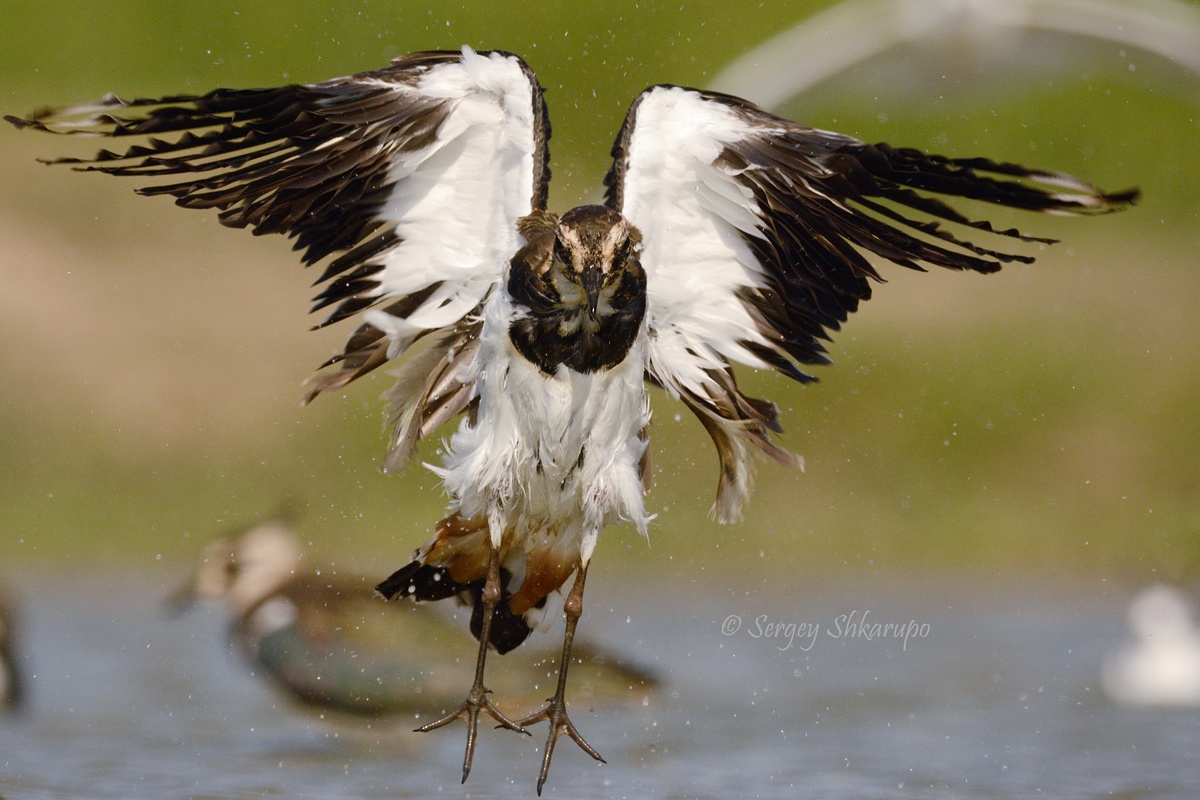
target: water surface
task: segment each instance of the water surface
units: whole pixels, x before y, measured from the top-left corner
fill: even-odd
[[[642,710],[572,708],[573,719],[609,763],[595,764],[565,739],[561,741],[544,797],[811,798],[1185,798],[1200,785],[1200,711],[1127,709],[1110,704],[1099,687],[1102,655],[1122,641],[1124,592],[1093,596],[1074,591],[913,581],[896,585],[838,585],[771,593],[646,586],[621,589],[613,580],[596,582],[581,629],[657,670],[666,683],[657,702]],[[160,604],[171,583],[129,575],[97,580],[9,576],[24,611],[22,649],[30,696],[23,715],[0,719],[0,798],[305,798],[532,797],[545,726],[533,738],[485,728],[469,783],[459,786],[462,726],[423,736],[409,732],[414,719],[368,726],[337,724],[297,710],[258,680],[227,646],[222,615],[215,611],[181,620],[168,619]],[[872,635],[874,623],[916,623],[907,640]]]

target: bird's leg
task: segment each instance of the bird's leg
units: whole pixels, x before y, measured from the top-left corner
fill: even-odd
[[[600,754],[585,741],[568,717],[565,700],[565,690],[574,634],[579,619],[582,613],[582,601],[587,567],[586,563],[579,568],[574,584],[564,603],[566,624],[556,692],[543,709],[518,721],[521,728],[545,720],[551,723],[537,784],[537,792],[540,797],[548,773],[554,748],[558,737],[565,732],[587,753],[598,761],[605,763]]]
[[[468,726],[468,733],[463,766],[462,783],[466,781],[471,769],[476,740],[478,719],[481,710],[498,722],[499,726],[524,733],[528,733],[519,723],[511,720],[492,703],[488,696],[490,692],[484,685],[485,665],[491,626],[495,609],[502,596],[499,571],[499,550],[493,546],[490,550],[488,574],[482,594],[484,609],[474,681],[463,703],[444,717],[417,729],[417,732],[428,732],[444,726],[459,718],[465,718]]]

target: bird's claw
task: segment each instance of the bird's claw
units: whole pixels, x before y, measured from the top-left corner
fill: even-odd
[[[605,759],[582,737],[568,716],[565,702],[562,697],[554,697],[540,710],[516,721],[522,730],[531,725],[542,721],[548,721],[550,725],[537,785],[537,794],[540,796],[547,777],[555,745],[559,736],[565,733],[585,752],[599,762],[606,763]]]
[[[488,697],[489,690],[480,685],[472,688],[467,697],[458,707],[441,718],[416,729],[416,732],[424,733],[443,727],[460,718],[465,718],[468,728],[467,742],[463,765],[462,783],[466,781],[471,769],[477,736],[478,719],[481,711],[491,717],[498,723],[497,728],[504,728],[530,735],[520,723],[512,720],[497,708]]]

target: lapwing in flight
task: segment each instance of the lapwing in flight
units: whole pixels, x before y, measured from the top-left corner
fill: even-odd
[[[476,599],[470,627],[479,640],[474,679],[461,705],[420,730],[432,730],[464,717],[468,730],[462,780],[470,773],[480,713],[517,732],[543,720],[550,723],[537,785],[540,795],[558,737],[564,733],[595,759],[603,760],[569,719],[564,689],[590,560],[602,530],[621,520],[646,533],[650,418],[646,387],[659,387],[693,411],[715,443],[719,464],[714,515],[723,523],[737,518],[750,491],[754,450],[791,466],[801,462],[774,440],[780,426],[776,405],[741,393],[732,365],[778,371],[802,383],[812,379],[803,368],[828,363],[824,342],[870,294],[879,260],[918,270],[931,266],[986,273],[1033,258],[974,244],[967,235],[1049,242],[964,216],[935,196],[958,197],[1044,213],[1089,215],[1121,209],[1136,200],[1136,189],[1109,194],[1066,174],[980,158],[949,158],[862,141],[788,121],[737,97],[670,85],[654,85],[636,97],[615,140],[604,202],[556,214],[547,209],[549,122],[542,89],[530,67],[515,54],[463,50],[401,56],[382,69],[311,84],[126,101],[110,95],[97,102],[8,120],[19,127],[130,142],[89,159],[56,159],[78,169],[151,180],[139,193],[173,197],[181,207],[217,210],[223,225],[290,236],[305,265],[323,265],[314,309],[331,309],[321,326],[354,316],[359,326],[312,380],[306,398],[347,384],[384,364],[400,362],[389,408],[394,424],[385,469],[403,469],[420,440],[459,417],[436,471],[449,497],[449,513],[409,563],[377,587],[384,596],[429,601],[465,595]],[[521,645],[550,596],[575,576],[563,602],[566,624],[556,692],[543,708],[513,719],[494,706],[484,680],[488,646],[502,653]],[[428,345],[404,358],[418,339]]]

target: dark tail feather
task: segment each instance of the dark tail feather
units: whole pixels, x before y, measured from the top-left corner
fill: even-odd
[[[507,601],[511,593],[505,588],[501,601],[495,609],[489,634],[489,643],[500,655],[509,652],[524,642],[531,632],[531,628],[522,615],[517,615],[512,612]],[[474,637],[478,640],[481,634],[484,609],[482,594],[485,581],[479,581],[469,585],[468,590],[472,611],[470,629]],[[510,577],[509,572],[501,568],[501,583],[506,586]]]
[[[454,581],[450,576],[448,569],[426,565],[420,561],[413,561],[393,574],[375,587],[377,592],[389,600],[399,596],[420,601],[437,601],[456,596],[468,591],[472,584],[464,584]],[[480,588],[483,582],[479,581]]]
[[[423,601],[435,601],[458,597],[473,608],[469,629],[478,641],[481,634],[484,608],[482,597],[485,580],[479,580],[464,584],[453,580],[446,568],[430,566],[414,560],[376,586],[376,590],[386,599],[400,597]],[[500,655],[509,652],[524,642],[531,632],[531,628],[522,615],[517,615],[512,612],[507,601],[511,594],[507,587],[511,579],[511,573],[501,567],[501,585],[505,587],[501,601],[496,608],[489,636],[489,643]],[[535,608],[541,608],[545,602],[544,598]]]

